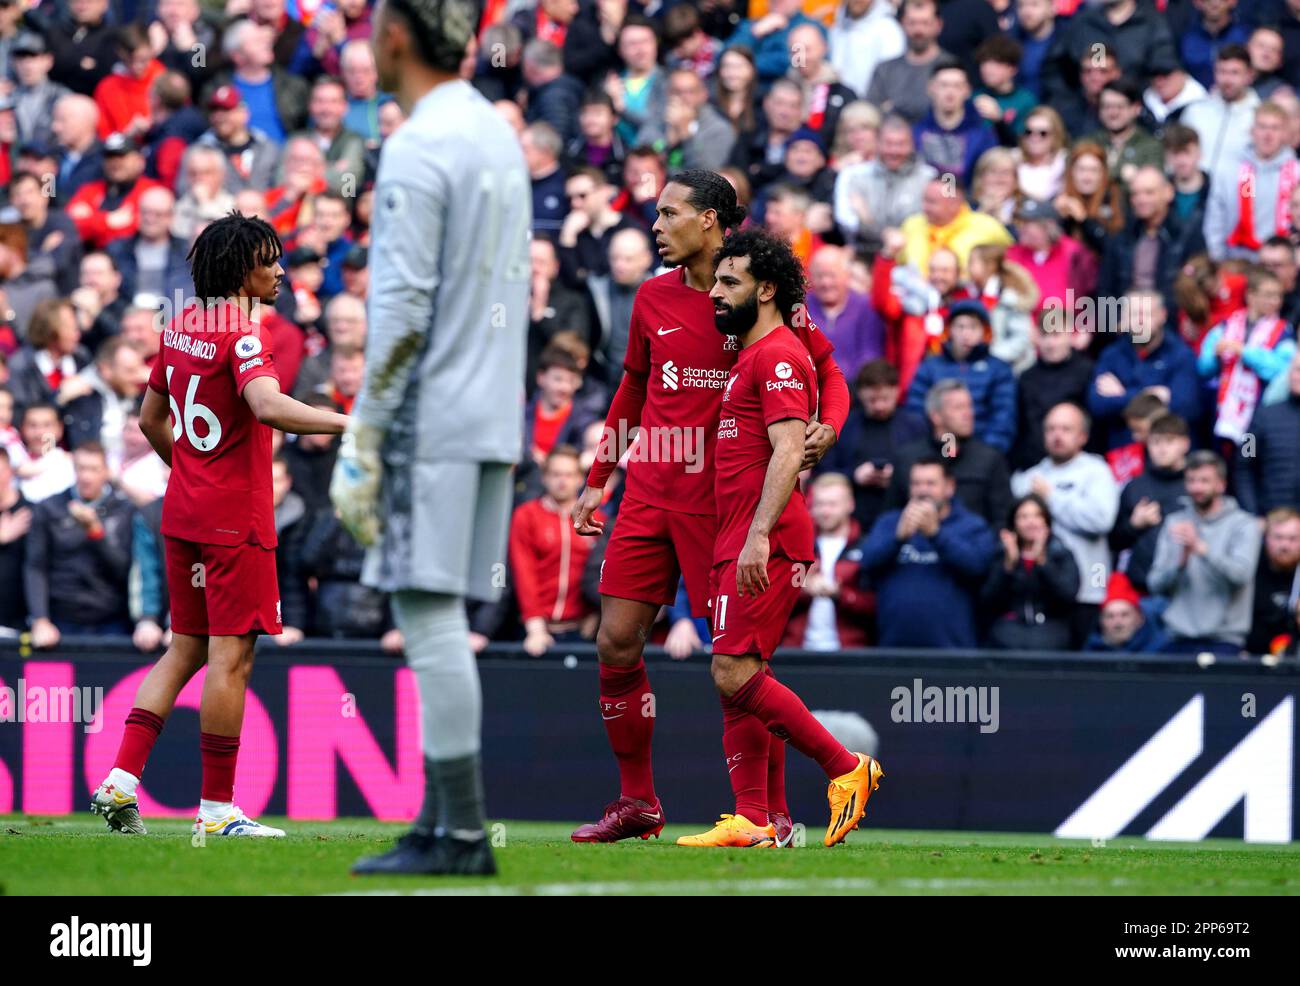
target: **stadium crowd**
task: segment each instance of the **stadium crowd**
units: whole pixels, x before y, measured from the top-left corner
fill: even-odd
[[[634,292],[658,267],[651,229],[658,193],[676,171],[708,167],[728,177],[754,222],[788,238],[809,272],[807,316],[829,336],[856,401],[838,442],[806,480],[818,550],[784,643],[817,650],[867,646],[1297,654],[1300,598],[1300,282],[1300,0],[911,0],[632,2],[628,0],[487,0],[462,72],[516,128],[533,185],[534,231],[525,431],[503,601],[471,610],[474,646],[520,638],[530,652],[594,634],[603,541],[575,536],[567,514],[581,490],[622,372]],[[367,0],[151,0],[0,0],[0,626],[50,647],[64,634],[129,634],[147,651],[167,635],[159,517],[168,474],[139,431],[138,408],[166,316],[193,294],[185,255],[202,226],[233,208],[268,219],[285,240],[288,288],[264,319],[285,391],[347,413],[363,380],[369,222],[379,146],[402,121],[402,107],[377,89]],[[363,552],[334,517],[327,494],[338,439],[277,437],[274,477],[284,644],[308,637],[374,638],[400,651],[386,598],[359,582]],[[690,618],[683,591],[658,633],[675,657],[708,642],[707,626]],[[618,479],[607,486],[606,518],[618,514]]]

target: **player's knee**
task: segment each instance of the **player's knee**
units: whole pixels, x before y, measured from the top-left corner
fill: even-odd
[[[608,620],[602,620],[597,632],[596,640],[598,656],[601,663],[613,666],[634,666],[641,658],[644,647],[644,641],[636,625]]]
[[[743,684],[747,676],[743,674],[743,668],[740,662],[733,656],[716,654],[712,657],[710,669],[712,678],[716,688],[723,697],[730,698]]]

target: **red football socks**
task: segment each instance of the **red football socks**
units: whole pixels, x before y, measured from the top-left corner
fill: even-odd
[[[769,813],[789,816],[785,785],[785,765],[786,743],[773,733],[768,733],[767,805]],[[769,664],[765,663],[764,668],[767,675],[774,678]]]
[[[653,806],[657,803],[653,781],[651,746],[654,724],[653,703],[645,701],[651,694],[643,660],[633,667],[621,668],[600,663],[600,709],[611,747],[618,761],[622,796],[639,800]]]
[[[232,802],[239,743],[239,737],[230,737],[204,732],[200,732],[200,748],[202,768],[201,798],[205,800],[224,803]]]
[[[827,731],[808,710],[796,694],[770,676],[759,673],[754,675],[731,697],[734,703],[759,718],[772,733],[790,743],[800,752],[816,761],[831,779],[858,768],[858,759]]]
[[[135,706],[127,716],[122,738],[113,768],[123,770],[138,778],[141,776],[153,746],[166,720],[152,712]]]
[[[722,696],[723,720],[723,746],[729,778],[735,798],[735,811],[757,826],[768,825],[768,805],[767,801],[769,748],[772,738],[762,721],[737,705],[734,700]]]

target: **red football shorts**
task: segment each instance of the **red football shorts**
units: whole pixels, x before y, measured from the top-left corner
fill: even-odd
[[[616,517],[600,573],[599,591],[603,595],[671,606],[676,598],[679,578],[684,576],[693,617],[708,616],[709,579],[716,528],[716,514],[691,514],[668,510],[625,496]]]
[[[733,559],[719,563],[712,569],[712,653],[736,656],[755,654],[768,661],[782,638],[794,606],[799,596],[810,563],[798,562],[782,555],[770,556],[767,566],[768,588],[756,596],[751,593],[741,596],[737,588],[737,561]]]
[[[189,635],[241,635],[251,632],[278,634],[282,629],[275,549],[249,543],[233,546],[204,544],[164,536],[164,552],[173,631]]]

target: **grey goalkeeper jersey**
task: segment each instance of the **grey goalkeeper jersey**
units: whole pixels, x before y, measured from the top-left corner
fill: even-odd
[[[415,105],[408,120],[383,143],[374,193],[365,381],[353,413],[363,422],[387,432],[385,459],[390,465],[435,461],[516,462],[522,448],[524,363],[528,317],[531,199],[529,175],[514,131],[470,84],[459,80],[438,85]]]

